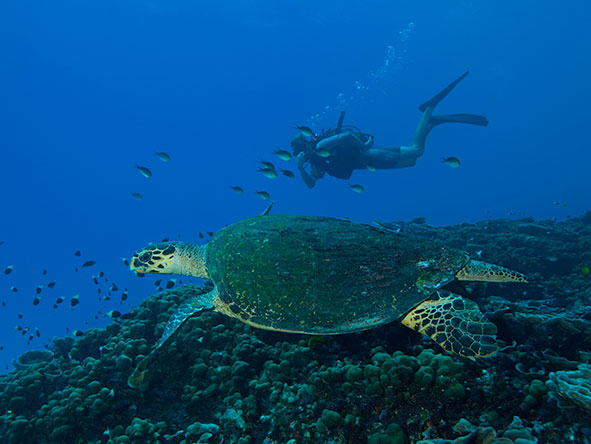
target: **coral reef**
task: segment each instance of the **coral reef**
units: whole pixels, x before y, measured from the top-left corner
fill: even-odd
[[[581,407],[591,414],[591,364],[579,364],[578,370],[551,372],[546,384],[554,396],[562,400],[566,400],[576,405]]]
[[[189,285],[154,295],[104,329],[90,330],[78,339],[55,337],[51,351],[21,356],[14,372],[0,377],[0,438],[8,444],[240,443],[373,443],[448,443],[527,444],[536,443],[591,442],[591,338],[591,277],[580,272],[581,267],[591,263],[591,226],[584,217],[562,222],[523,220],[500,220],[440,228],[421,223],[387,223],[388,228],[441,240],[485,260],[527,272],[534,282],[525,286],[453,282],[448,289],[476,300],[499,329],[501,351],[489,359],[473,361],[446,354],[430,341],[396,323],[360,333],[322,338],[258,330],[215,312],[203,312],[186,322],[150,366],[146,383],[141,390],[129,388],[126,381],[135,366],[155,345],[169,316],[188,297],[209,288]]]

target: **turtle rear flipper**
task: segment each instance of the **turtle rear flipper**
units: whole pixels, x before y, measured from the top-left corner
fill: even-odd
[[[516,282],[527,283],[528,281],[527,276],[516,271],[496,265],[471,259],[462,269],[457,272],[455,276],[457,280],[474,281],[497,282]]]
[[[423,302],[406,315],[402,322],[406,326],[429,337],[447,351],[471,359],[492,356],[497,350],[496,336],[497,328],[480,311],[476,303],[472,301],[453,294],[445,296],[438,292],[440,298],[436,300],[428,300]]]
[[[128,385],[133,388],[143,388],[147,387],[147,382],[145,379],[150,365],[159,358],[159,348],[174,334],[185,321],[195,314],[205,309],[213,309],[218,299],[218,293],[216,288],[207,293],[194,296],[190,298],[179,306],[176,312],[171,316],[157,345],[149,354],[138,363],[132,374],[128,379]]]

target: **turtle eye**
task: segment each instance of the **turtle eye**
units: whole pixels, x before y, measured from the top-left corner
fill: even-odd
[[[151,253],[149,252],[145,252],[141,254],[139,258],[140,258],[141,261],[146,262],[150,260],[151,258]]]

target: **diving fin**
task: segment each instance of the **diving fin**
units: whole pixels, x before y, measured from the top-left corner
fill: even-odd
[[[429,107],[433,108],[455,88],[455,86],[469,74],[469,71],[467,71],[464,73],[445,88],[440,92],[429,100],[421,105],[420,105],[419,109],[422,113]]]
[[[488,126],[488,121],[486,117],[481,115],[469,114],[452,114],[450,115],[432,115],[429,122],[432,127],[444,123],[462,123],[475,125],[482,126]]]

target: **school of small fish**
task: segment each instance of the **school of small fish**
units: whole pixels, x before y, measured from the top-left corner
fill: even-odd
[[[139,165],[136,165],[136,169],[139,171],[142,176],[148,179],[153,176],[152,170],[147,167]],[[170,154],[166,152],[154,152],[153,155],[163,162],[170,162],[171,158]],[[139,201],[145,200],[143,194],[139,192],[131,192],[130,196]]]
[[[32,295],[31,304],[37,310],[43,309],[45,298],[55,301],[48,304],[54,309],[58,309],[68,299],[63,295],[52,295],[52,292],[59,291],[59,282],[47,278],[50,274],[47,269],[43,269],[41,273],[43,277],[43,282],[35,286]],[[89,278],[97,288],[98,300],[103,302],[105,308],[113,298],[120,290],[117,284],[109,280],[102,270],[95,274],[89,275]],[[26,340],[27,345],[42,337],[41,332],[37,326],[30,325],[24,313],[18,313],[15,328]],[[84,259],[80,250],[76,250],[73,254],[77,262],[74,266],[74,271],[78,272],[82,269],[90,269],[98,264],[95,259]],[[98,310],[95,314],[95,320],[102,316],[117,319],[124,316],[120,309],[111,309],[103,312]],[[13,265],[8,265],[3,269],[6,279],[18,278],[18,272]],[[169,279],[164,285],[160,286],[161,280],[155,281],[159,291],[174,288],[177,284],[177,279]],[[84,302],[79,294],[75,294],[69,298],[69,305],[73,309]],[[129,297],[128,289],[124,288],[120,293],[119,304],[123,304]],[[65,332],[77,337],[83,336],[84,332],[80,330],[71,330],[65,326]],[[122,258],[122,265],[129,267],[129,262],[128,258]],[[10,291],[14,293],[20,292],[17,287],[11,286]],[[48,337],[48,342],[43,347],[48,348],[51,341]],[[0,305],[6,306],[7,302],[3,300]],[[4,345],[0,344],[0,351],[4,349]],[[212,231],[207,234],[213,235]],[[200,232],[200,237],[204,236]]]

